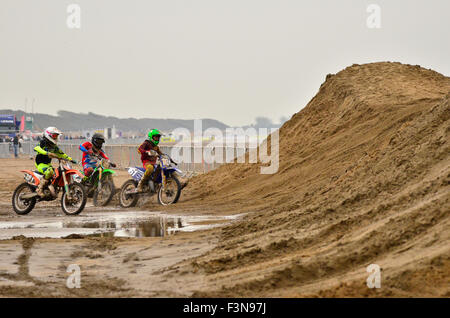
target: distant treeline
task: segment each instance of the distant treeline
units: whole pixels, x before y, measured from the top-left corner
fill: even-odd
[[[194,125],[194,120],[170,119],[142,118],[143,119],[129,118],[120,118],[109,116],[105,116],[92,113],[77,113],[66,111],[58,111],[57,116],[39,113],[33,114],[33,126],[34,130],[41,130],[49,126],[55,126],[64,131],[77,131],[95,129],[100,129],[115,126],[118,131],[146,131],[150,128],[156,128],[165,131],[169,131],[178,128],[186,128],[193,131]],[[214,127],[223,130],[229,126],[215,119],[202,119],[202,123],[203,129]],[[1,109],[0,114],[15,114],[18,120],[24,115],[31,115],[19,110]]]

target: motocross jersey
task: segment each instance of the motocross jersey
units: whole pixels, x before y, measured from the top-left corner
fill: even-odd
[[[147,153],[147,151],[153,150],[159,153],[160,153],[160,151],[159,147],[152,144],[149,140],[145,140],[140,146],[138,149],[138,151],[141,155],[141,161],[143,162],[150,161],[153,165],[156,161],[156,156],[152,156]]]
[[[83,152],[82,163],[84,170],[88,167],[94,167],[97,162],[97,158],[96,157],[89,154],[89,150],[93,150],[93,153],[96,153],[93,148],[93,146],[91,142],[87,141],[79,146],[79,149]],[[107,160],[109,160],[109,159],[104,152],[100,149],[97,154],[101,156],[103,158]]]
[[[39,145],[34,148],[34,150],[38,153],[35,159],[36,165],[38,165],[42,163],[45,164],[50,164],[51,160],[51,159],[48,155],[49,152],[58,155],[56,156],[66,159],[70,157],[63,152],[54,144],[43,139],[44,140],[40,141]]]

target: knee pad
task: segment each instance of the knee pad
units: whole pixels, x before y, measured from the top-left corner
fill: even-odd
[[[154,169],[154,166],[150,164],[149,163],[146,167],[146,170],[144,175],[146,176],[150,176],[152,173]]]
[[[91,167],[88,168],[84,170],[85,176],[90,176],[92,173],[94,169]]]
[[[53,177],[54,173],[53,169],[54,168],[50,167],[46,169],[45,168],[44,174],[44,178],[47,180],[51,179]]]

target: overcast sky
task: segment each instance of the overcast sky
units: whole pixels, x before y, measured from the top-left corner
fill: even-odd
[[[92,112],[122,117],[183,118],[214,118],[230,125],[243,125],[252,123],[257,116],[266,116],[278,123],[280,116],[289,116],[298,111],[314,96],[328,73],[335,73],[349,65],[378,61],[396,61],[431,68],[445,75],[450,76],[450,0],[338,0],[301,1],[297,0],[40,0],[0,0],[0,108],[24,109],[26,97],[30,110],[31,98],[35,98],[35,111],[53,114],[62,109],[78,112]],[[77,2],[81,9],[81,29],[70,29],[67,25],[67,5]],[[369,14],[365,9],[373,2],[381,7],[381,28],[368,28],[366,22]]]

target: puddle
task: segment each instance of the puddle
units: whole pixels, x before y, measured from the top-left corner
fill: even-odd
[[[55,238],[59,238],[74,234],[94,236],[115,237],[161,237],[173,234],[180,231],[188,232],[208,229],[225,225],[241,215],[225,216],[210,216],[206,215],[198,216],[178,216],[148,212],[116,212],[98,213],[88,213],[73,217],[64,216],[62,217],[51,217],[39,218],[35,216],[29,221],[4,221],[0,222],[0,239],[9,239],[15,236],[22,235],[28,237],[41,238],[46,237]]]

